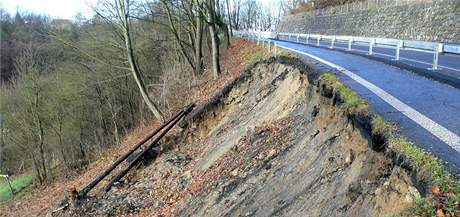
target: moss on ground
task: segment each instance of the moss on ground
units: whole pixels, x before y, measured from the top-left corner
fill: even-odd
[[[253,51],[255,52],[249,53],[248,58],[251,62],[256,62],[261,61],[264,57],[264,51],[261,49],[256,49],[258,50]]]
[[[339,80],[333,73],[327,72],[328,73],[324,73],[319,77],[319,81],[321,84],[325,84],[329,86],[334,88],[340,95],[341,99],[343,100],[343,104],[342,105],[350,112],[361,112],[368,109],[369,107],[368,103],[363,99],[354,91],[342,84]]]
[[[19,198],[27,194],[28,193],[27,191],[23,191],[23,188],[29,185],[33,182],[35,178],[33,174],[29,173],[30,174],[25,174],[17,177],[11,180],[11,184],[16,194],[13,195],[9,186],[8,185],[7,181],[2,178],[2,180],[0,183],[0,203],[3,203],[10,200],[14,198]]]

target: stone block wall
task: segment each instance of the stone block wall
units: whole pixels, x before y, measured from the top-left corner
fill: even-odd
[[[357,11],[330,15],[316,16],[309,13],[301,13],[284,17],[277,27],[277,32],[300,33],[320,34],[329,35],[345,35],[375,37],[391,38],[413,40],[432,41],[456,43],[460,43],[460,0],[439,0],[432,3],[417,3],[401,6],[392,6],[380,8],[373,8]]]

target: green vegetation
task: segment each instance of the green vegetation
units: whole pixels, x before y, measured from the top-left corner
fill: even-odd
[[[278,46],[277,51],[277,55],[280,56],[293,57],[297,57],[299,56],[282,48],[279,48]]]
[[[0,178],[0,203],[6,202],[7,201],[13,198],[19,198],[27,194],[27,191],[21,190],[25,187],[31,184],[33,181],[35,177],[32,173],[28,173],[21,176],[17,177],[12,180],[11,179],[11,184],[15,192],[15,195],[12,194],[10,187],[9,187],[7,182],[4,178]]]
[[[264,57],[264,50],[262,49],[258,49],[251,53],[248,53],[248,57],[247,58],[250,62],[254,62],[261,61]]]
[[[373,118],[373,133],[376,134],[381,135],[387,138],[388,147],[398,152],[403,154],[408,157],[412,164],[416,167],[430,172],[431,175],[435,184],[442,184],[446,177],[451,177],[451,175],[447,172],[445,168],[439,160],[431,154],[418,147],[407,139],[398,135],[396,132],[397,128],[396,126],[386,121],[382,117],[378,116]]]
[[[364,100],[355,92],[341,83],[336,76],[332,73],[327,72],[321,75],[319,79],[320,82],[334,88],[340,95],[343,101],[344,101],[343,106],[350,112],[360,112],[365,110],[368,109],[368,103]]]

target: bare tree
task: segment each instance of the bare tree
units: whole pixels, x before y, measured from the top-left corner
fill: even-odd
[[[206,0],[205,4],[205,8],[207,15],[207,20],[209,31],[209,36],[211,40],[212,52],[212,59],[213,75],[214,79],[217,79],[221,72],[219,60],[220,56],[219,45],[219,40],[216,27],[216,8],[215,1],[213,0]]]
[[[115,39],[111,41],[109,46],[112,46],[118,49],[123,49],[125,54],[125,59],[122,64],[128,63],[129,67],[123,66],[119,66],[113,65],[102,59],[80,48],[65,40],[54,32],[50,32],[50,36],[73,48],[84,55],[98,62],[114,68],[125,70],[129,70],[133,76],[135,80],[143,100],[154,116],[159,120],[163,120],[163,115],[157,107],[149,95],[146,89],[141,70],[137,62],[135,53],[133,47],[133,40],[131,36],[131,31],[130,29],[133,15],[131,13],[134,9],[132,8],[133,4],[130,0],[103,0],[99,2],[99,7],[92,6],[93,10],[101,20],[112,27],[115,35],[122,40],[121,44],[117,43]]]
[[[26,107],[21,110],[19,121],[23,128],[23,135],[28,142],[24,146],[24,150],[28,150],[26,153],[31,155],[37,172],[37,176],[41,184],[47,177],[47,171],[45,151],[46,147],[45,140],[45,126],[44,119],[45,112],[43,107],[44,101],[44,84],[38,78],[43,69],[40,66],[43,61],[40,57],[36,55],[36,45],[30,44],[27,48],[23,49],[15,61],[15,69],[21,75],[21,80],[25,81],[23,86],[18,87],[23,90],[23,98],[25,101]],[[36,158],[36,154],[38,151],[39,159]]]
[[[123,39],[125,43],[126,54],[131,70],[131,71],[138,86],[141,94],[144,100],[148,107],[154,115],[159,120],[163,119],[163,114],[159,111],[147,92],[142,78],[142,74],[137,64],[134,53],[132,45],[132,40],[130,34],[130,14],[131,4],[130,0],[116,0],[114,4],[106,4],[108,5],[112,5],[112,7],[107,9],[115,10],[117,12],[118,22],[113,25],[117,28],[123,33]]]
[[[230,31],[230,36],[233,36],[232,18],[229,5],[229,0],[225,0],[227,14],[229,27]]]
[[[204,16],[201,8],[203,7],[202,3],[194,0],[161,0],[168,22],[170,31],[179,47],[180,52],[187,62],[197,75],[201,73],[203,66],[203,53],[202,48]],[[182,35],[187,35],[189,40],[187,41],[183,39]],[[189,51],[193,49],[193,53]],[[191,56],[193,56],[193,61]]]

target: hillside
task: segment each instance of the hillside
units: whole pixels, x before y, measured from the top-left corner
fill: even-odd
[[[416,198],[426,193],[423,181],[414,171],[394,163],[393,159],[382,151],[383,141],[369,130],[370,114],[350,115],[350,109],[355,110],[365,106],[364,102],[352,107],[339,90],[327,83],[327,74],[322,75],[298,59],[290,57],[280,57],[257,62],[245,69],[242,74],[228,84],[211,99],[197,108],[182,124],[183,130],[163,142],[161,155],[152,162],[141,167],[108,193],[98,193],[74,203],[70,207],[54,214],[61,216],[103,216],[107,215],[176,216],[302,216],[311,214],[315,216],[385,216],[402,212],[413,206]]]
[[[122,215],[139,212],[146,215],[165,216],[298,216],[310,214],[314,216],[385,216],[398,213],[411,205],[420,194],[408,171],[396,165],[382,153],[372,149],[373,143],[368,133],[339,107],[340,100],[331,88],[318,83],[317,75],[310,69],[292,59],[273,59],[253,65],[212,100],[200,107],[189,117],[191,123],[178,138],[164,144],[165,152],[152,164],[138,171],[117,188],[104,195],[98,195],[80,202],[69,212],[73,215]]]

